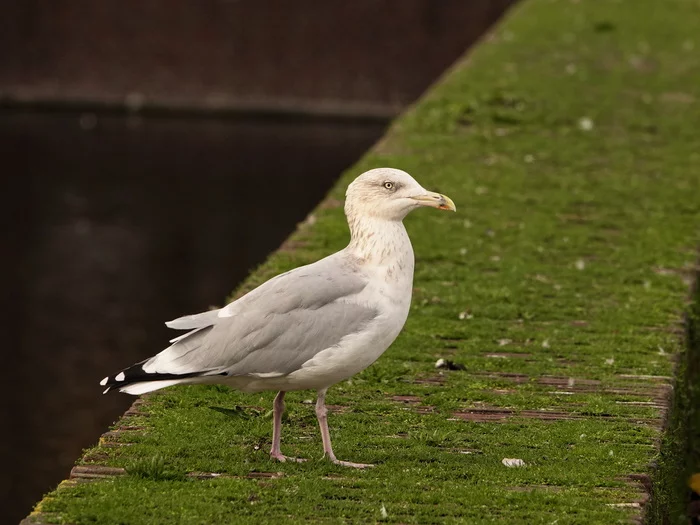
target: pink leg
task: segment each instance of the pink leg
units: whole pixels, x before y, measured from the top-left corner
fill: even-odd
[[[324,451],[324,456],[328,457],[333,463],[338,465],[362,469],[363,468],[373,467],[375,465],[369,464],[364,464],[338,460],[333,452],[331,442],[327,421],[327,410],[325,404],[326,389],[318,390],[318,394],[316,406],[316,413],[319,423],[322,439]]]
[[[303,459],[288,457],[283,455],[280,448],[281,438],[281,427],[282,415],[285,409],[284,398],[286,392],[280,391],[275,398],[273,405],[273,441],[270,453],[271,458],[275,459],[281,462],[290,461],[301,462],[306,461]]]

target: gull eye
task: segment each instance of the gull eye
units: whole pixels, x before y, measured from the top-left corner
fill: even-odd
[[[388,190],[392,190],[394,187],[394,183],[389,181],[383,183],[384,188],[385,188]]]

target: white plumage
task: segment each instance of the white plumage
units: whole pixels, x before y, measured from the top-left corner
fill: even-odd
[[[413,250],[402,220],[411,210],[423,206],[454,210],[454,205],[448,197],[425,190],[404,171],[380,167],[362,174],[347,188],[345,208],[352,239],[346,248],[312,264],[279,275],[221,309],[182,317],[166,323],[169,328],[189,331],[171,340],[172,345],[155,356],[102,380],[101,385],[135,395],[182,383],[221,383],[246,392],[277,390],[271,456],[282,461],[290,459],[280,453],[280,431],[285,391],[313,389],[318,391],[316,410],[321,429],[325,454],[335,463],[357,467],[368,465],[338,461],[333,453],[326,422],[325,393],[328,387],[359,372],[373,363],[391,344],[403,328],[410,306],[414,264]]]

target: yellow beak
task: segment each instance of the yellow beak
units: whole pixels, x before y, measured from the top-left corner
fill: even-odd
[[[456,207],[453,201],[448,196],[433,192],[425,192],[427,193],[415,196],[411,198],[419,203],[423,206],[428,206],[444,210],[456,211]]]

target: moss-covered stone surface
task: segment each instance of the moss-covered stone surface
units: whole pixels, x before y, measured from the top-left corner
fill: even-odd
[[[672,464],[660,456],[661,430],[673,380],[674,360],[686,344],[682,326],[700,235],[700,3],[696,0],[523,0],[488,38],[396,123],[385,138],[339,181],[332,193],[284,247],[250,277],[245,290],[282,271],[312,261],[343,247],[348,238],[341,203],[347,182],[366,169],[383,165],[406,169],[426,187],[450,195],[458,206],[457,215],[421,209],[406,220],[417,257],[413,306],[403,334],[375,365],[329,391],[331,433],[338,458],[377,464],[373,470],[346,470],[321,459],[322,448],[309,392],[289,393],[282,445],[284,453],[311,459],[304,464],[280,464],[269,460],[272,394],[245,395],[222,387],[182,387],[151,394],[80,460],[76,475],[42,500],[30,521],[83,524],[339,522],[438,523],[623,523],[642,518],[653,464]],[[653,519],[671,512],[675,521],[682,504],[661,482]],[[464,366],[465,370],[435,369],[439,357]],[[523,467],[505,467],[503,458],[522,459]],[[87,483],[81,478],[106,475]],[[667,467],[666,480],[677,472]]]

